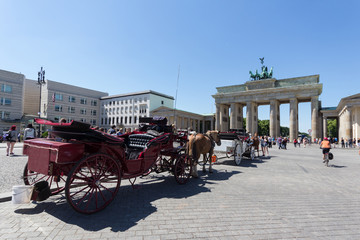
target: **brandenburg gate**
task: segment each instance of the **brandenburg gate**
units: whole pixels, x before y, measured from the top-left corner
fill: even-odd
[[[311,102],[311,133],[312,139],[322,137],[322,127],[320,108],[319,96],[322,92],[323,85],[319,82],[319,75],[315,75],[277,80],[270,73],[270,78],[260,79],[255,79],[244,83],[246,84],[220,87],[217,87],[217,93],[213,95],[216,105],[216,129],[220,131],[226,131],[229,129],[243,128],[243,109],[246,105],[246,131],[253,134],[258,130],[258,106],[263,105],[270,105],[270,136],[275,137],[280,136],[280,113],[279,108],[281,104],[290,103],[289,126],[290,141],[298,137],[298,104],[302,102]]]

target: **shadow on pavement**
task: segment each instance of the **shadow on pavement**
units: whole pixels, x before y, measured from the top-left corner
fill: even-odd
[[[214,170],[213,174],[199,172],[199,178],[195,179],[191,178],[188,183],[184,185],[180,185],[176,183],[173,177],[169,176],[151,174],[143,178],[142,182],[134,189],[129,185],[121,186],[117,195],[113,202],[106,208],[102,211],[91,215],[84,215],[74,211],[67,202],[64,194],[52,197],[48,200],[44,202],[34,203],[37,205],[33,208],[16,209],[14,213],[32,215],[45,212],[68,224],[76,225],[88,231],[98,231],[110,227],[112,232],[125,231],[136,225],[140,221],[151,216],[151,214],[157,211],[156,201],[163,199],[183,199],[180,204],[176,206],[178,209],[185,208],[191,203],[187,203],[186,198],[202,193],[211,191],[205,184],[216,184],[216,181],[223,181],[240,172],[236,171],[220,171]],[[174,206],[170,202],[168,206]]]
[[[348,166],[342,166],[331,164],[329,164],[329,167],[338,168],[345,168]]]
[[[239,166],[242,167],[252,167],[257,168],[257,164],[260,164],[265,163],[273,157],[269,156],[259,156],[261,157],[257,157],[253,160],[252,160],[248,158],[243,158]],[[228,160],[224,160],[216,164],[221,165],[221,164],[224,165],[237,166],[234,160],[232,159],[226,159]]]

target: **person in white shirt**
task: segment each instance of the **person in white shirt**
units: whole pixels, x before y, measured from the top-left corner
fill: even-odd
[[[33,124],[28,124],[26,129],[24,131],[24,140],[32,139],[35,138],[35,130],[32,125]]]

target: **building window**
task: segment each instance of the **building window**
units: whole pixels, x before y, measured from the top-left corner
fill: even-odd
[[[164,101],[161,101],[162,106],[164,103]]]
[[[69,122],[73,121],[73,119],[69,117],[67,120],[67,122],[71,123]]]
[[[1,98],[0,101],[1,102],[0,105],[11,105],[11,99],[9,98]]]
[[[85,115],[86,115],[86,109],[80,109],[80,114]]]
[[[92,116],[96,116],[97,114],[96,110],[91,110],[91,114]]]
[[[12,86],[10,85],[2,84],[1,88],[1,92],[12,93]]]
[[[54,118],[54,122],[59,122],[59,121],[61,118],[61,116],[55,116]]]
[[[119,117],[117,117],[116,120],[116,124],[119,124]]]
[[[91,106],[97,106],[97,101],[95,100],[91,100]]]
[[[75,107],[69,106],[68,109],[68,113],[75,113]]]
[[[55,93],[55,101],[63,101],[63,95],[59,93]]]
[[[90,119],[90,124],[92,125],[96,125],[96,120],[94,119]]]
[[[125,117],[125,122],[123,123],[127,124],[127,117]]]
[[[80,121],[85,123],[86,121],[86,119],[84,118],[80,118]]]
[[[69,102],[75,103],[76,100],[74,96],[69,96]]]
[[[85,104],[86,106],[87,102],[87,99],[85,98],[81,98],[80,100],[80,104]]]
[[[0,115],[1,119],[10,119],[10,112],[2,111],[0,111]]]
[[[62,105],[55,105],[55,111],[58,112],[62,112]]]
[[[137,124],[137,116],[134,116],[134,124]]]
[[[132,122],[132,117],[130,115],[129,120],[129,124],[133,123]]]
[[[111,125],[111,118],[108,118],[109,125]]]
[[[140,113],[146,113],[146,111],[147,105],[140,105]]]

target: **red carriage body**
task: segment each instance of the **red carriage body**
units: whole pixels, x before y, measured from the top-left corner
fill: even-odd
[[[186,135],[182,136],[174,133],[172,127],[166,125],[166,118],[142,118],[142,124],[139,131],[119,136],[114,136],[91,129],[89,124],[73,121],[69,123],[54,123],[49,121],[36,119],[38,123],[52,126],[51,134],[52,138],[25,140],[23,154],[28,156],[28,161],[24,170],[24,183],[34,185],[42,181],[47,181],[51,188],[51,194],[55,194],[65,189],[67,200],[76,211],[89,214],[102,210],[113,200],[119,188],[121,179],[131,179],[155,171],[157,172],[167,170],[173,173],[177,182],[181,184],[187,183],[191,170],[190,158],[184,152],[184,146],[187,139]]]

